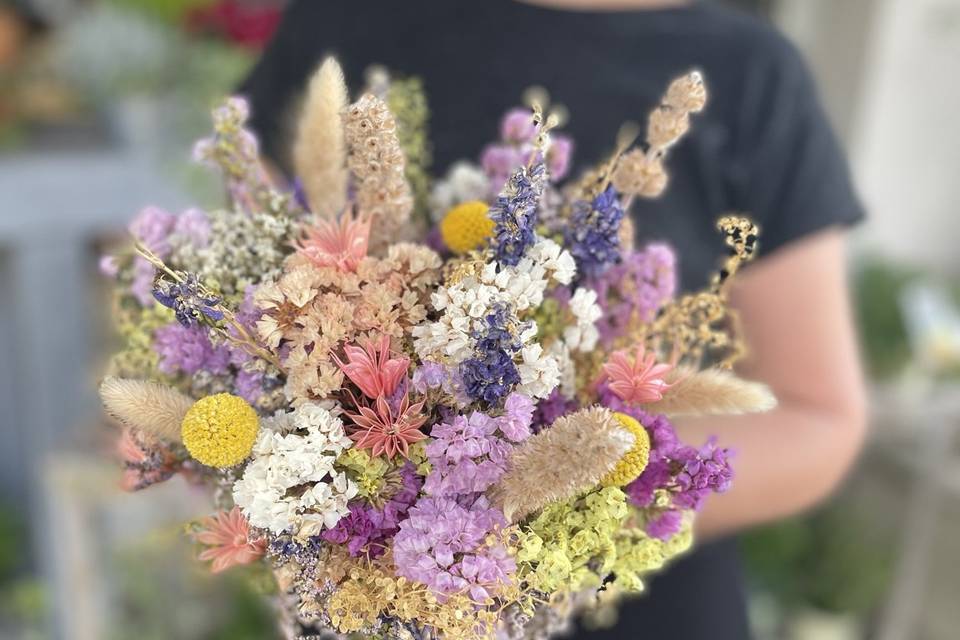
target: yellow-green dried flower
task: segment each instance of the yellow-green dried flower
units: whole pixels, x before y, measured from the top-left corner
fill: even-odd
[[[259,430],[259,419],[256,412],[243,398],[230,394],[222,393],[202,398],[194,403],[184,418],[181,429],[183,443],[192,457],[203,464],[211,467],[226,468],[239,464],[251,453]]]
[[[623,486],[633,481],[641,474],[648,464],[651,444],[647,431],[635,418],[623,413],[614,413],[615,417],[623,427],[632,433],[636,439],[633,446],[621,459],[613,470],[600,481],[603,486]]]
[[[485,203],[478,201],[470,201],[461,204],[450,210],[440,223],[440,232],[446,246],[455,254],[465,254],[484,245],[492,235],[495,225],[494,221],[489,217],[489,206]]]
[[[354,447],[343,452],[338,458],[336,464],[347,470],[349,475],[357,484],[360,496],[370,499],[379,495],[385,487],[385,477],[391,469],[391,465],[383,458],[379,456],[373,457],[366,451]]]

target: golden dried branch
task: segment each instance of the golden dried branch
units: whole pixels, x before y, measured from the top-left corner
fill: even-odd
[[[635,437],[618,423],[611,410],[599,407],[591,407],[557,419],[551,427],[530,438],[517,447],[511,455],[508,472],[487,492],[492,504],[501,509],[511,522],[516,522],[554,502],[567,499],[595,486],[615,467],[617,463],[634,445]]]
[[[179,443],[181,439],[180,432],[183,418],[195,400],[173,388],[155,382],[108,377],[104,379],[99,388],[99,393],[106,411],[110,416],[126,426],[138,429],[145,433],[165,440]]]
[[[340,213],[346,202],[347,190],[346,151],[343,116],[348,104],[348,93],[341,67],[334,58],[327,58],[314,74],[309,84],[306,100],[299,121],[297,139],[293,151],[294,165],[313,213],[320,217],[331,218]]]

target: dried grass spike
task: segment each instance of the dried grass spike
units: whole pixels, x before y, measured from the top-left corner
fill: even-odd
[[[106,411],[112,417],[126,426],[141,430],[146,433],[165,440],[179,443],[181,439],[180,432],[183,418],[194,402],[192,398],[168,386],[153,382],[140,380],[131,380],[109,377],[104,379],[99,388],[99,393]]]
[[[611,471],[634,444],[635,436],[623,427],[610,410],[600,407],[592,407],[557,419],[552,426],[527,440],[513,451],[507,473],[487,492],[492,504],[500,508],[511,522],[516,522],[554,502],[567,499],[595,486]]]
[[[672,374],[678,379],[664,395],[663,399],[648,406],[651,411],[672,416],[729,415],[764,412],[773,409],[777,404],[776,398],[767,386],[761,383],[744,380],[725,370],[713,368],[700,371],[678,369]]]
[[[414,203],[410,187],[405,176],[405,158],[400,146],[395,118],[384,101],[370,94],[366,94],[348,108],[346,120],[347,158],[348,167],[353,176],[356,190],[356,203],[360,212],[373,221],[370,242],[371,251],[381,250],[387,245],[402,239],[402,233],[410,218]]]
[[[331,218],[339,213],[345,205],[347,184],[346,155],[343,114],[348,104],[348,93],[341,67],[334,58],[327,58],[315,73],[310,81],[304,106],[299,120],[298,133],[293,153],[296,172],[301,181],[311,208],[315,215],[326,218]]]

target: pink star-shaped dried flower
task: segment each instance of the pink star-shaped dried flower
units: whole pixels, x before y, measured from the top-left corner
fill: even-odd
[[[370,221],[361,217],[355,218],[346,212],[339,220],[320,220],[314,225],[305,229],[303,237],[295,244],[298,253],[304,256],[318,267],[333,267],[341,271],[355,271],[360,263],[367,255],[370,230]]]
[[[249,524],[239,508],[235,506],[230,512],[222,511],[203,520],[200,524],[202,530],[193,535],[199,543],[208,546],[198,555],[201,561],[212,561],[211,567],[212,573],[218,573],[234,566],[248,564],[258,559],[264,554],[267,544],[264,538],[250,539]]]
[[[407,357],[390,358],[390,336],[383,335],[378,344],[371,341],[362,346],[348,345],[344,347],[347,363],[334,356],[334,360],[343,372],[361,391],[366,396],[372,399],[393,394],[407,373],[410,361]]]
[[[418,429],[428,420],[421,412],[424,405],[423,401],[411,405],[408,394],[404,394],[396,412],[391,408],[385,396],[381,395],[376,399],[375,408],[362,405],[355,401],[359,413],[346,415],[360,428],[349,436],[359,449],[370,449],[373,456],[384,454],[391,459],[399,452],[405,458],[409,456],[409,445],[428,437]]]
[[[610,390],[625,402],[633,404],[646,404],[661,400],[664,393],[672,386],[663,378],[674,369],[674,364],[657,363],[655,353],[646,354],[642,343],[637,349],[635,357],[625,351],[617,351],[611,354],[608,360],[603,366],[603,372]]]

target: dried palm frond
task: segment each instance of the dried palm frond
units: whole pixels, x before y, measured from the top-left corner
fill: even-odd
[[[554,502],[567,499],[595,486],[610,472],[635,443],[635,436],[624,428],[609,410],[601,407],[591,407],[557,419],[552,426],[526,440],[512,452],[507,473],[487,492],[492,504],[501,509],[511,522],[516,522]]]
[[[334,58],[327,58],[315,73],[310,81],[305,102],[299,121],[297,138],[293,151],[294,165],[312,211],[319,217],[332,218],[343,209],[347,195],[346,150],[343,117],[348,104],[348,93],[341,67]]]
[[[374,252],[399,239],[410,218],[414,203],[410,187],[405,175],[405,159],[398,138],[397,125],[394,117],[384,101],[370,94],[365,94],[346,111],[346,138],[348,147],[347,164],[353,176],[356,193],[356,203],[360,213],[372,221],[370,247]]]
[[[126,426],[138,429],[148,434],[173,442],[181,442],[181,424],[185,414],[194,403],[193,399],[171,387],[150,381],[121,379],[113,377],[104,378],[98,390],[107,414]]]
[[[680,369],[673,373],[677,380],[663,395],[662,399],[646,406],[651,411],[672,416],[721,415],[729,415],[764,412],[773,409],[778,402],[768,387],[761,383],[744,380],[725,370],[714,368],[694,372],[688,369]]]

